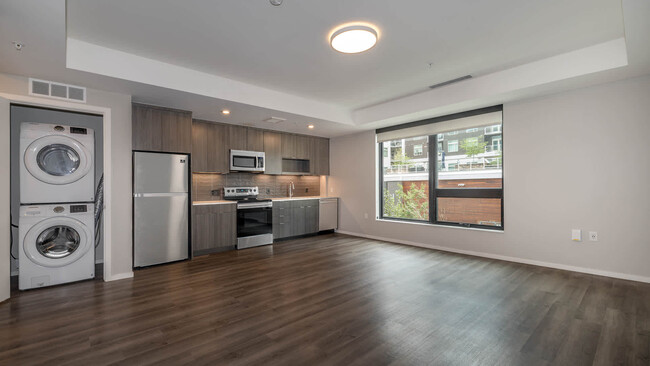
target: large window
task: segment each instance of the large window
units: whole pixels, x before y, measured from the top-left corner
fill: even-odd
[[[392,218],[427,221],[429,219],[428,170],[429,166],[428,157],[423,154],[423,150],[428,150],[428,136],[402,139],[397,145],[395,140],[380,144],[384,154],[391,155],[392,159],[382,159],[382,169],[383,181],[382,186],[383,216]],[[407,153],[412,145],[412,154]],[[405,151],[400,147],[405,146]]]
[[[440,117],[429,123],[418,122],[400,127],[377,130],[380,152],[380,193],[380,217],[384,218],[428,222],[436,224],[499,229],[503,229],[503,174],[501,106],[446,117]],[[444,143],[442,138],[445,134],[455,138]],[[421,136],[412,137],[414,133],[423,133]]]

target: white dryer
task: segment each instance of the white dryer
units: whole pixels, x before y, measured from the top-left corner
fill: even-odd
[[[20,206],[19,231],[19,289],[23,290],[94,278],[95,255],[94,246],[94,204],[60,204],[57,205]]]
[[[65,202],[94,202],[94,130],[87,128],[50,124],[32,123],[21,123],[20,130],[20,155],[22,160],[20,164],[20,204],[35,204]]]

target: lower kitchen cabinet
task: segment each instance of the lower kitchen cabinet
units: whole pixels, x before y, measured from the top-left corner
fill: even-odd
[[[192,219],[192,245],[193,255],[195,256],[235,249],[236,245],[237,225],[236,208],[236,204],[217,204],[213,205],[199,205],[193,206]]]
[[[305,230],[305,234],[317,233],[319,230],[319,199],[312,199],[310,200],[304,200],[305,204],[305,222],[304,226]]]
[[[291,209],[292,211],[292,215],[291,236],[298,236],[306,234],[306,225],[305,227],[306,219],[305,217],[306,211],[305,201],[301,200],[296,201],[291,201],[292,205]]]
[[[319,199],[310,199],[308,200],[298,200],[276,201],[273,205],[273,233],[274,239],[279,239],[317,233],[319,230],[318,226],[319,206]]]
[[[273,203],[273,216],[272,220],[273,230],[273,235],[274,239],[280,239],[292,236],[291,228],[292,224],[292,210],[290,201],[279,201]]]

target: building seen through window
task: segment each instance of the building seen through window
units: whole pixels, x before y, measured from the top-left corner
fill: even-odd
[[[500,227],[502,223],[502,169],[503,165],[501,123],[493,125],[467,128],[432,135],[392,140],[381,143],[382,152],[382,217],[426,221]],[[429,140],[437,142],[433,148],[429,148]],[[430,181],[435,182],[435,187],[430,187]],[[429,156],[431,151],[435,151],[435,156]],[[430,171],[435,174],[430,178]]]

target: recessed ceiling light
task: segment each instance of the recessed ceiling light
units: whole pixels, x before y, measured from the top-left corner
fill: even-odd
[[[340,52],[345,53],[358,53],[363,52],[373,47],[377,41],[377,31],[372,27],[365,25],[348,25],[337,30],[331,35],[330,40],[331,47]]]
[[[224,115],[229,115],[230,113],[230,111],[226,109],[225,109],[220,112]]]
[[[313,124],[309,124],[311,125],[308,125],[309,130],[310,129],[314,129],[315,126]]]

